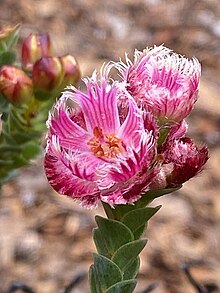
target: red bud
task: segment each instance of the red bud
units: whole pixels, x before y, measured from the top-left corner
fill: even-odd
[[[61,57],[60,58],[63,65],[64,71],[64,78],[62,84],[62,86],[63,88],[68,85],[72,84],[76,84],[79,80],[81,76],[80,70],[77,61],[74,56],[70,55],[66,55]]]
[[[35,63],[33,67],[33,74],[32,76],[34,89],[35,93],[56,91],[62,83],[64,75],[63,67],[62,63],[58,57],[46,57],[46,56],[41,58],[36,62]]]
[[[18,68],[13,66],[6,65],[1,68],[0,73],[0,91],[3,96],[11,103],[15,105],[21,105],[21,104],[26,102],[31,98],[33,91],[33,89],[32,80],[27,76],[25,72]]]
[[[33,64],[39,59],[44,56],[48,56],[51,55],[52,51],[50,37],[48,34],[35,34],[31,33],[28,37],[24,39],[22,46],[22,60],[23,66],[30,70],[32,70]]]

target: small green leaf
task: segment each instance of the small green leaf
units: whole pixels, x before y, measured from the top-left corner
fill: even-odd
[[[125,268],[124,269],[123,280],[127,280],[136,278],[137,275],[140,267],[140,258],[138,255],[138,257],[133,260],[134,261],[129,262]]]
[[[133,235],[129,228],[127,227],[122,223],[118,221],[104,218],[99,216],[96,216],[95,218],[98,226],[102,235],[103,241],[105,241],[107,249],[108,249],[109,256],[111,257],[117,249],[126,243],[133,241],[134,239]]]
[[[115,284],[109,288],[106,292],[107,293],[132,293],[134,291],[137,281],[135,280],[126,280],[121,282],[120,282],[116,284]]]
[[[33,158],[38,155],[41,151],[41,149],[39,143],[32,141],[30,141],[30,142],[24,145],[21,154],[22,152],[23,157],[28,160],[32,159]]]
[[[5,160],[0,159],[0,166],[1,168],[5,166],[9,166],[13,164],[13,160],[9,159],[8,160],[4,159]]]
[[[137,208],[145,207],[148,204],[154,199],[161,196],[174,192],[178,190],[183,186],[181,185],[178,186],[173,188],[168,188],[155,190],[151,190],[147,192],[142,196],[140,200],[138,200],[136,204],[135,204]]]
[[[21,146],[19,145],[1,144],[0,147],[0,153],[2,154],[3,152],[6,153],[10,152],[15,153],[19,151],[20,153],[21,149]]]
[[[96,227],[93,231],[93,239],[95,243],[98,253],[104,256],[108,257],[109,254],[108,251],[105,241],[103,241],[103,237],[99,229],[97,228]]]
[[[7,51],[0,54],[0,67],[4,65],[10,65],[14,63],[16,59],[16,54],[14,52],[10,51]]]
[[[145,223],[162,207],[160,206],[154,208],[148,207],[136,209],[125,214],[123,218],[121,220],[132,232],[135,236],[135,239],[139,238],[143,232],[145,228]]]
[[[89,271],[89,281],[91,293],[99,293],[102,291],[99,288],[99,287],[96,275],[95,274],[95,269],[94,265],[91,265]]]
[[[118,266],[113,262],[109,259],[103,256],[95,254],[94,257],[94,261],[95,275],[97,276],[99,285],[101,286],[101,292],[105,293],[107,289],[113,285],[121,281],[122,281],[122,274]]]
[[[123,274],[125,271],[126,266],[135,259],[137,258],[137,257],[145,246],[147,242],[147,240],[146,239],[142,239],[140,240],[136,240],[126,244],[119,248],[115,253],[112,258],[112,261],[116,264],[117,264],[121,271],[122,271]]]
[[[136,239],[140,239],[144,234],[147,228],[147,221],[146,223],[138,228],[133,232],[134,236],[135,241]]]
[[[24,166],[28,164],[28,160],[27,160],[21,155],[17,155],[19,156],[15,156],[12,158],[13,162],[13,166],[14,168],[18,168]]]

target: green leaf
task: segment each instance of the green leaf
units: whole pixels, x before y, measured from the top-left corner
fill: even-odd
[[[116,264],[109,259],[103,256],[95,254],[94,257],[94,262],[95,274],[97,277],[99,286],[101,287],[101,292],[105,293],[107,289],[113,285],[121,281],[122,281],[122,274],[120,270]]]
[[[8,160],[4,159],[5,160],[0,159],[0,166],[1,168],[5,166],[9,166],[13,164],[13,160],[9,159]]]
[[[121,282],[120,282],[116,284],[115,284],[109,288],[106,292],[107,293],[130,293],[134,291],[137,281],[135,280],[126,280]]]
[[[21,146],[19,145],[2,144],[1,144],[0,147],[0,154],[4,153],[2,152],[6,153],[10,152],[14,153],[22,151],[21,150]]]
[[[23,146],[22,152],[21,153],[25,159],[30,160],[32,158],[33,158],[38,155],[41,151],[41,149],[39,143],[32,141],[30,141],[30,142]]]
[[[163,189],[153,190],[147,192],[142,196],[140,200],[138,200],[136,204],[135,204],[137,208],[145,207],[148,204],[154,199],[161,196],[174,192],[178,190],[183,186],[181,185],[180,185],[173,188],[167,188]]]
[[[14,52],[10,51],[7,51],[0,54],[0,67],[4,65],[10,65],[14,63],[16,59],[16,54]]]
[[[95,218],[98,226],[102,235],[102,241],[105,241],[106,246],[108,250],[109,256],[111,257],[117,249],[126,243],[133,241],[134,239],[133,235],[129,228],[122,223],[118,221],[104,218],[99,216],[96,216]]]
[[[158,206],[154,208],[148,207],[136,209],[125,214],[124,216],[121,220],[132,232],[134,234],[134,238],[137,239],[142,235],[145,229],[145,225],[148,220],[162,207],[160,206]]]
[[[89,271],[89,281],[91,293],[99,293],[102,291],[99,288],[99,287],[95,271],[95,269],[94,265],[91,265]]]
[[[97,228],[96,227],[93,231],[93,239],[95,243],[98,253],[107,257],[108,257],[109,253],[108,254],[108,249],[106,245],[106,243],[107,242],[103,241],[103,237],[99,229]]]
[[[123,280],[127,280],[136,278],[137,275],[139,271],[140,265],[140,258],[139,256],[132,261],[128,263],[124,270],[123,279]]]
[[[18,168],[24,166],[28,164],[28,160],[27,160],[21,155],[17,155],[19,156],[15,156],[11,159],[13,159],[13,166],[14,168]]]
[[[122,271],[123,274],[125,271],[126,266],[135,259],[136,259],[145,246],[147,242],[147,240],[146,239],[142,239],[140,240],[136,240],[126,244],[119,248],[115,253],[112,258],[112,261],[116,264],[117,264],[121,271]]]
[[[114,208],[112,208],[106,203],[102,202],[103,207],[108,218],[117,220],[121,220],[121,219],[124,215],[130,211],[136,209],[135,204],[133,205],[129,204],[123,205],[118,205]]]

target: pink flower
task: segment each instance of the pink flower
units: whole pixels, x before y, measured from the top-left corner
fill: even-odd
[[[194,144],[192,140],[188,136],[183,138],[179,139],[170,142],[169,148],[168,146],[164,153],[164,161],[165,165],[168,164],[172,167],[172,172],[167,177],[167,182],[169,186],[173,186],[181,184],[187,181],[202,171],[203,167],[208,159],[208,151],[206,146],[199,147]]]
[[[155,125],[152,120],[152,115],[143,114],[127,91],[119,91],[115,83],[110,84],[107,78],[109,67],[101,72],[99,79],[95,72],[91,79],[86,79],[86,93],[75,89],[65,92],[52,111],[48,120],[49,135],[45,158],[45,170],[50,184],[57,192],[79,200],[82,205],[95,206],[101,200],[111,205],[132,203],[141,197],[142,193],[148,190],[152,179],[158,171],[157,167],[152,168],[156,152],[156,146]],[[126,96],[128,110],[124,111],[117,102],[122,96]]]
[[[197,101],[199,79],[201,74],[201,66],[197,59],[189,60],[173,52],[169,49],[163,46],[156,46],[151,49],[147,49],[142,52],[136,50],[134,54],[134,63],[126,56],[126,63],[120,62],[115,65],[119,70],[128,91],[138,103],[138,105],[143,107],[157,116],[158,121],[162,126],[167,122],[181,122],[191,111],[195,102]]]

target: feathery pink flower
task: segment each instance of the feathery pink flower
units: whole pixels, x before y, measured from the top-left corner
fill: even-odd
[[[158,172],[157,168],[152,168],[152,164],[156,150],[156,138],[153,134],[154,126],[151,115],[144,115],[135,102],[126,91],[120,92],[114,83],[110,84],[107,78],[109,68],[107,67],[101,73],[99,79],[96,73],[89,79],[85,79],[87,93],[75,89],[65,92],[52,111],[48,120],[49,135],[45,158],[45,170],[50,184],[57,192],[79,200],[82,205],[95,206],[101,200],[111,205],[132,203],[141,197],[142,192],[147,191],[152,179]],[[128,108],[126,116],[118,104],[118,100],[122,95],[126,96]]]
[[[151,49],[147,49],[142,52],[136,50],[134,54],[134,63],[126,56],[126,63],[120,62],[115,65],[119,70],[127,90],[133,97],[137,101],[138,105],[143,107],[157,116],[159,123],[163,124],[167,122],[181,122],[191,111],[198,95],[198,85],[201,72],[201,68],[200,64],[196,58],[189,60],[173,52],[169,49],[163,46],[156,46]]]

